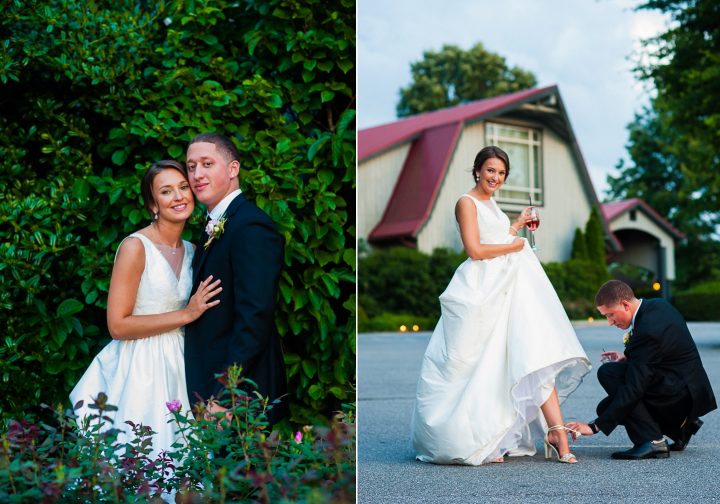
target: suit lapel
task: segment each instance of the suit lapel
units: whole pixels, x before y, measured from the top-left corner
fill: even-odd
[[[205,262],[210,255],[213,249],[216,244],[213,242],[206,248],[204,246],[209,236],[203,231],[201,242],[196,246],[200,249],[200,253],[195,255],[193,262],[193,286],[197,285],[200,272]],[[233,200],[224,214],[227,221],[225,225],[226,227],[226,232],[228,232],[228,222],[243,204],[247,201],[243,194],[241,193]],[[217,239],[222,239],[222,235],[221,237]]]
[[[207,232],[203,231],[199,242],[196,247],[196,252],[192,262],[193,280],[193,286],[197,285],[197,279],[199,271],[201,266],[204,261],[204,257],[208,250],[204,246],[208,238]]]

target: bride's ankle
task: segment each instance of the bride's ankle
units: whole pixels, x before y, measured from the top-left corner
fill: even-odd
[[[552,444],[557,448],[561,455],[569,451],[569,442],[567,436],[565,432],[560,430],[548,431],[548,441]]]

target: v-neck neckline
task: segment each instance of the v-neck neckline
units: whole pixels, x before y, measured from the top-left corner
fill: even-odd
[[[160,250],[157,247],[155,243],[150,238],[138,232],[133,234],[140,236],[148,241],[152,247],[152,248],[161,258],[163,262],[175,280],[177,285],[180,283],[184,268],[188,255],[188,251],[184,241],[182,241],[183,254],[183,258],[181,264],[179,275],[176,275],[170,263]]]

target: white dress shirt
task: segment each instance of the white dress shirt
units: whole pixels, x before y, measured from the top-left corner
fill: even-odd
[[[216,205],[212,211],[208,212],[209,218],[216,221],[223,216],[229,206],[232,202],[238,195],[242,193],[241,189],[237,189],[227,195]]]

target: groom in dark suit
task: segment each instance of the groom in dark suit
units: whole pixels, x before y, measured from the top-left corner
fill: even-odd
[[[210,399],[219,397],[223,387],[214,377],[236,363],[242,367],[243,375],[256,383],[261,394],[273,401],[287,395],[287,385],[283,354],[274,319],[278,284],[283,257],[283,237],[279,235],[273,222],[264,212],[245,198],[239,187],[239,155],[231,139],[211,133],[196,136],[188,145],[187,164],[190,185],[197,199],[207,207],[209,223],[196,249],[193,263],[194,293],[200,280],[209,276],[221,280],[222,291],[217,298],[221,302],[213,311],[185,327],[185,365],[188,395],[191,403],[201,400],[208,401],[208,412],[213,413],[224,409]],[[267,413],[272,424],[287,414],[287,399],[283,400]]]
[[[610,360],[598,368],[598,380],[608,394],[597,406],[598,417],[590,423],[570,422],[565,426],[583,435],[592,435],[600,431],[608,435],[619,425],[624,425],[634,446],[629,450],[613,453],[611,458],[631,460],[668,457],[670,451],[682,451],[703,423],[699,417],[717,408],[713,392],[696,346],[681,314],[664,299],[637,299],[629,285],[617,280],[611,280],[599,288],[595,301],[597,308],[610,324],[629,331],[625,338],[625,352],[605,352],[601,355],[604,360]],[[667,436],[676,441],[668,447],[663,436]]]

